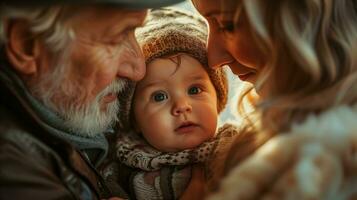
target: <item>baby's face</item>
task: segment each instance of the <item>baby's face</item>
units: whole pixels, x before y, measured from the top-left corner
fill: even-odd
[[[156,59],[147,65],[146,77],[138,83],[135,94],[134,101],[134,113],[137,126],[143,135],[150,144],[161,151],[172,152],[192,148],[213,137],[215,133],[217,124],[217,95],[214,87],[207,73],[199,62],[195,59],[185,54],[181,54],[181,63],[179,66],[170,59]]]

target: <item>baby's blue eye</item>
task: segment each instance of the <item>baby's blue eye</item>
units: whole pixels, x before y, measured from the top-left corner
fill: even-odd
[[[189,87],[188,94],[192,95],[193,94],[198,94],[202,92],[202,89],[198,87],[194,86],[190,88]]]
[[[156,102],[160,102],[166,99],[168,99],[168,97],[166,93],[162,92],[157,92],[152,95],[152,99]]]

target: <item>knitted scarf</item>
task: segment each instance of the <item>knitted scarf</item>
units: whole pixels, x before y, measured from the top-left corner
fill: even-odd
[[[128,166],[141,169],[145,171],[154,171],[159,169],[163,166],[171,166],[184,165],[207,162],[215,153],[216,146],[223,140],[229,138],[237,132],[237,128],[230,124],[226,124],[218,130],[217,136],[213,138],[192,149],[188,149],[176,152],[162,152],[158,150],[153,147],[140,135],[132,131],[127,133],[120,133],[116,143],[117,153],[117,157],[120,161]]]
[[[209,163],[213,157],[219,153],[216,147],[226,143],[238,132],[238,128],[229,124],[227,124],[219,129],[215,137],[203,143],[196,148],[183,150],[184,151],[166,153],[159,151],[146,142],[144,138],[137,133],[133,132],[119,133],[116,145],[116,158],[122,163],[130,167],[137,169],[135,175],[131,176],[131,180],[129,180],[129,187],[135,197],[134,198],[139,200],[144,199],[179,199],[181,195],[185,190],[191,178],[191,165],[197,163]],[[206,171],[208,177],[210,172]],[[112,169],[108,171],[116,171]]]
[[[112,128],[108,128],[104,133],[99,133],[95,136],[91,137],[85,137],[71,131],[70,127],[65,126],[64,120],[58,116],[58,115],[48,108],[42,105],[43,104],[33,97],[27,89],[22,81],[13,70],[9,63],[3,58],[0,58],[0,63],[1,67],[0,72],[0,82],[6,85],[19,100],[27,111],[37,122],[41,126],[51,134],[63,139],[69,142],[79,150],[87,154],[93,165],[98,166],[103,160],[106,156],[108,151],[108,143],[104,135],[108,133],[113,132]],[[124,104],[129,98],[123,98],[127,90],[120,96]],[[120,111],[127,114],[123,112],[125,105],[121,103]],[[120,114],[120,122],[123,120]]]

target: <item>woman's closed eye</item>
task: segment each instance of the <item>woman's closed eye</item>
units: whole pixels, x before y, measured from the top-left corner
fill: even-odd
[[[226,22],[219,23],[219,30],[223,32],[229,33],[233,33],[235,29],[235,23],[234,25],[233,21],[224,21]]]
[[[166,92],[162,91],[156,91],[158,92],[154,92],[151,96],[151,100],[155,102],[161,102],[169,98],[168,97],[168,96]]]
[[[234,33],[236,29],[236,25],[233,20],[222,20],[215,18],[208,18],[209,23],[211,23],[215,30],[222,34],[223,34],[228,37],[228,36],[232,36],[236,35]]]

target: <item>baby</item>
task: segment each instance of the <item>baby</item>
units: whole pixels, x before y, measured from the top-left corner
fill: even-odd
[[[207,28],[205,22],[199,18],[181,11],[168,8],[151,10],[147,23],[137,31],[138,40],[142,47],[147,66],[146,76],[136,86],[131,110],[132,126],[131,131],[120,131],[117,143],[117,159],[128,167],[129,173],[123,173],[121,184],[126,183],[131,197],[137,199],[178,199],[183,192],[191,178],[191,166],[196,163],[208,162],[214,152],[215,147],[219,142],[221,137],[225,137],[232,127],[226,126],[217,132],[218,115],[225,106],[227,99],[227,83],[226,76],[222,69],[212,69],[208,67],[205,43]]]

